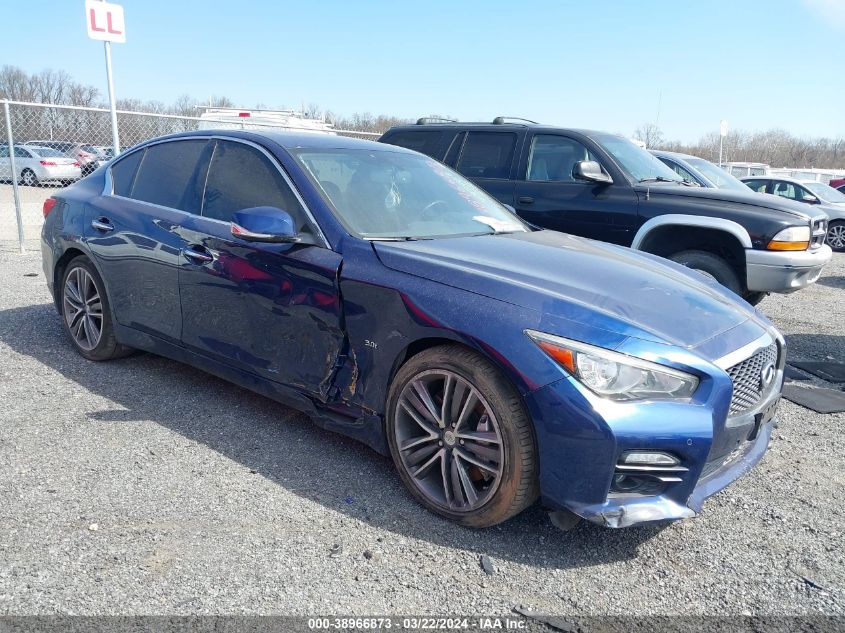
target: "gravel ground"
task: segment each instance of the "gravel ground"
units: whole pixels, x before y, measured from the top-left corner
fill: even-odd
[[[59,187],[48,185],[33,187],[27,187],[20,184],[19,190],[21,201],[21,216],[24,233],[24,238],[28,244],[35,242],[36,248],[43,222],[42,208],[44,200],[52,196]],[[12,185],[8,183],[0,183],[0,242],[17,242],[18,238],[16,215]]]
[[[784,401],[779,425],[767,456],[753,472],[707,502],[702,516],[678,523],[613,531],[583,523],[570,533],[558,532],[537,507],[503,525],[480,532],[458,527],[425,511],[406,494],[389,460],[352,441],[316,428],[302,415],[188,367],[147,354],[104,364],[86,362],[71,349],[49,300],[38,255],[0,252],[0,559],[0,614],[482,614],[508,614],[516,604],[540,612],[576,615],[627,614],[733,614],[782,615],[845,614],[845,509],[845,414],[821,415]],[[837,255],[818,284],[794,295],[768,297],[760,306],[785,332],[794,358],[845,360],[845,255]],[[486,575],[478,559],[487,554],[496,570]]]

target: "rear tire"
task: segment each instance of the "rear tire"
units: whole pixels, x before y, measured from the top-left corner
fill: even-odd
[[[742,286],[736,273],[729,263],[721,257],[710,252],[695,250],[687,250],[669,256],[670,260],[707,275],[736,294],[742,296]]]
[[[24,186],[29,186],[34,187],[39,185],[39,182],[35,172],[28,168],[25,168],[21,173],[21,177],[20,184]]]
[[[840,220],[836,220],[829,223],[826,241],[832,250],[836,252],[845,252],[845,222]]]
[[[78,353],[87,359],[94,361],[109,360],[129,355],[134,351],[116,341],[110,306],[104,284],[99,274],[89,259],[84,256],[78,256],[69,262],[64,270],[59,288],[62,321],[65,331]]]
[[[429,510],[465,526],[486,527],[505,521],[531,505],[538,496],[538,461],[533,426],[518,392],[496,367],[478,353],[457,345],[445,345],[426,350],[412,357],[401,367],[393,381],[388,395],[386,429],[391,455],[403,482],[414,497]]]

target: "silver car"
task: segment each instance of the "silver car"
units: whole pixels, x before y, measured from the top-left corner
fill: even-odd
[[[840,252],[845,252],[845,194],[825,184],[815,181],[773,176],[760,176],[740,179],[751,189],[760,193],[767,193],[815,206],[826,213],[829,218],[828,231],[826,241],[833,251]]]
[[[40,146],[18,145],[14,146],[15,174],[12,174],[11,161],[8,145],[0,145],[0,180],[10,181],[14,178],[18,183],[28,186],[36,186],[40,184],[55,183],[66,185],[81,178],[81,168],[79,162],[54,149]]]
[[[737,178],[715,164],[702,158],[680,153],[657,150],[650,150],[650,152],[679,175],[686,181],[708,188],[715,188],[739,191],[744,191],[748,188]]]

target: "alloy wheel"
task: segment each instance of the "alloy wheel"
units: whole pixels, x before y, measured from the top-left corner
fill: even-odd
[[[830,247],[836,249],[845,249],[845,224],[835,224],[829,228],[827,236],[827,241]]]
[[[504,457],[502,435],[495,415],[486,400],[468,380],[451,371],[437,369],[424,371],[415,375],[406,383],[399,396],[394,415],[394,433],[402,465],[419,491],[433,504],[453,512],[470,512],[481,507],[496,493],[502,477]]]
[[[37,183],[37,179],[35,175],[32,171],[27,169],[23,172],[22,177],[23,185],[28,186],[33,186]]]
[[[75,267],[68,274],[65,281],[63,303],[63,312],[69,331],[77,345],[85,351],[91,351],[99,344],[102,335],[103,319],[103,305],[94,280],[90,273],[82,267]]]

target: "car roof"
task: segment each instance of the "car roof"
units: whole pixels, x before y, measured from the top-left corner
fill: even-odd
[[[587,137],[608,134],[627,138],[620,134],[614,134],[599,130],[572,128],[529,122],[503,123],[481,122],[439,122],[437,123],[412,123],[393,126],[387,131],[395,131],[399,130],[406,131],[416,130],[420,131],[444,129],[485,128],[492,130],[527,129],[555,132],[567,132],[579,134]]]
[[[169,139],[214,136],[227,137],[255,141],[261,138],[271,141],[288,150],[295,149],[353,149],[410,153],[415,153],[410,150],[377,142],[339,135],[319,132],[281,132],[262,130],[254,130],[207,129],[189,132],[179,133],[149,140],[154,141]]]
[[[681,159],[685,160],[690,159],[699,159],[701,158],[693,155],[691,155],[677,152],[673,152],[664,150],[649,150],[649,152],[656,156],[661,156]]]
[[[775,180],[793,183],[796,184],[809,184],[818,183],[819,181],[795,178],[787,176],[767,175],[763,175],[759,176],[746,176],[739,179],[743,181],[750,180],[769,180],[767,181]]]

